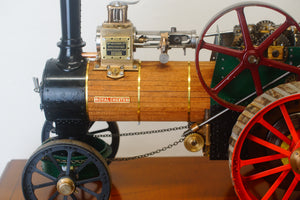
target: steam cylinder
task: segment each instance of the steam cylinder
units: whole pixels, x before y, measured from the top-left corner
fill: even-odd
[[[88,117],[90,121],[199,121],[203,119],[204,115],[204,110],[210,106],[210,98],[201,85],[198,79],[194,63],[182,62],[170,62],[166,64],[162,64],[158,62],[141,62],[138,71],[126,71],[124,77],[119,79],[112,79],[108,77],[106,71],[95,70],[96,62],[91,62],[87,64],[86,86],[86,108]],[[210,81],[212,76],[215,62],[203,62],[202,66],[203,72]]]

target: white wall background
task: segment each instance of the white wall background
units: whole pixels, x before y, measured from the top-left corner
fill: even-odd
[[[45,118],[39,108],[40,100],[39,95],[33,92],[32,76],[41,77],[46,60],[53,57],[57,57],[59,50],[56,45],[61,35],[59,0],[0,0],[0,67],[1,71],[0,86],[0,99],[1,111],[0,122],[1,126],[0,153],[0,175],[7,164],[12,159],[27,159],[40,144],[40,133]],[[235,0],[211,0],[207,1],[201,0],[143,0],[138,4],[129,7],[129,18],[138,30],[169,30],[171,26],[176,26],[178,30],[187,30],[196,29],[199,34],[208,20],[217,12],[228,6],[241,1]],[[82,0],[82,36],[87,45],[83,51],[95,51],[95,36],[96,26],[100,25],[107,18],[106,7],[108,0]],[[154,136],[149,136],[129,138],[122,138],[118,156],[127,156],[147,152],[166,145],[178,139],[182,131],[168,135],[164,133],[162,137]],[[118,124],[122,132],[157,129],[175,126],[179,123],[151,123],[123,122]],[[268,2],[286,11],[298,21],[300,21],[300,1],[294,0],[273,0]],[[182,144],[172,150],[159,154],[159,156],[181,156],[200,155],[199,153],[193,154],[187,152]],[[144,60],[158,60],[159,52],[138,50],[135,57]],[[170,55],[172,60],[194,60],[193,51],[188,51],[188,56],[184,57],[182,51]]]

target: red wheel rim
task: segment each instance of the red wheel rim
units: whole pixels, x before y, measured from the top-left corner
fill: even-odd
[[[289,173],[293,173],[293,179],[284,194],[282,198],[286,200],[290,198],[300,180],[300,174],[295,172],[291,165],[291,156],[300,146],[300,136],[299,127],[296,129],[291,120],[290,114],[286,105],[291,102],[300,100],[300,94],[294,94],[296,95],[287,96],[272,103],[261,110],[248,122],[242,131],[235,145],[232,157],[231,169],[233,181],[235,185],[235,189],[240,199],[258,199],[250,188],[249,185],[253,182],[266,179],[266,177],[277,174],[276,180],[268,187],[261,198],[262,199],[270,199],[281,183],[282,183]],[[276,154],[260,156],[255,158],[247,159],[241,158],[242,153],[242,149],[245,144],[245,140],[250,141],[276,152]],[[276,129],[265,120],[269,112],[275,109],[278,109],[282,116],[286,124],[291,137],[291,139]],[[288,149],[283,148],[254,135],[253,134],[254,126],[257,126],[258,124],[273,133],[277,137],[289,145]],[[286,164],[282,163],[282,165],[248,175],[249,174],[243,174],[243,168],[257,164],[269,162],[288,158],[289,162]]]
[[[273,40],[277,38],[290,26],[295,26],[300,32],[300,28],[297,22],[285,12],[273,6],[263,4],[257,3],[251,3],[233,6],[219,13],[216,17],[211,20],[202,32],[197,46],[195,60],[196,68],[199,79],[206,92],[218,103],[232,110],[239,111],[239,112],[243,111],[245,107],[240,105],[236,105],[223,99],[218,96],[219,92],[225,87],[237,76],[246,69],[250,70],[257,96],[263,93],[260,76],[259,75],[258,68],[262,65],[287,71],[298,74],[300,75],[300,70],[295,66],[290,65],[277,61],[266,58],[263,55],[266,49],[272,44]],[[275,11],[281,14],[285,17],[285,22],[265,40],[257,47],[254,46],[251,40],[246,19],[244,12],[244,8],[253,6],[264,7]],[[205,42],[204,39],[207,32],[216,21],[226,14],[235,10],[239,21],[245,43],[245,50],[238,50]],[[239,59],[240,63],[225,77],[213,88],[209,87],[203,77],[200,69],[199,58],[200,49],[205,49],[235,57]]]

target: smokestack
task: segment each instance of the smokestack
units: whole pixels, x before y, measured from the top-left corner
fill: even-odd
[[[59,61],[58,66],[65,71],[71,71],[80,67],[81,67],[84,62],[82,55],[82,48],[85,44],[81,37],[81,0],[60,0],[61,12],[61,16],[62,36],[61,41],[57,44],[60,49],[60,53],[58,59]]]

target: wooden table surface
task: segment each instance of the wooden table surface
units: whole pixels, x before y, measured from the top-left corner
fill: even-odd
[[[211,161],[206,158],[200,157],[173,157],[171,158],[146,158],[132,161],[114,162],[109,165],[112,178],[112,183],[111,200],[199,200],[237,200],[231,181],[228,166],[228,161]],[[0,200],[20,200],[24,199],[21,188],[21,176],[26,160],[13,160],[8,163],[6,168],[2,175],[0,182]],[[48,199],[46,193],[44,199]]]

